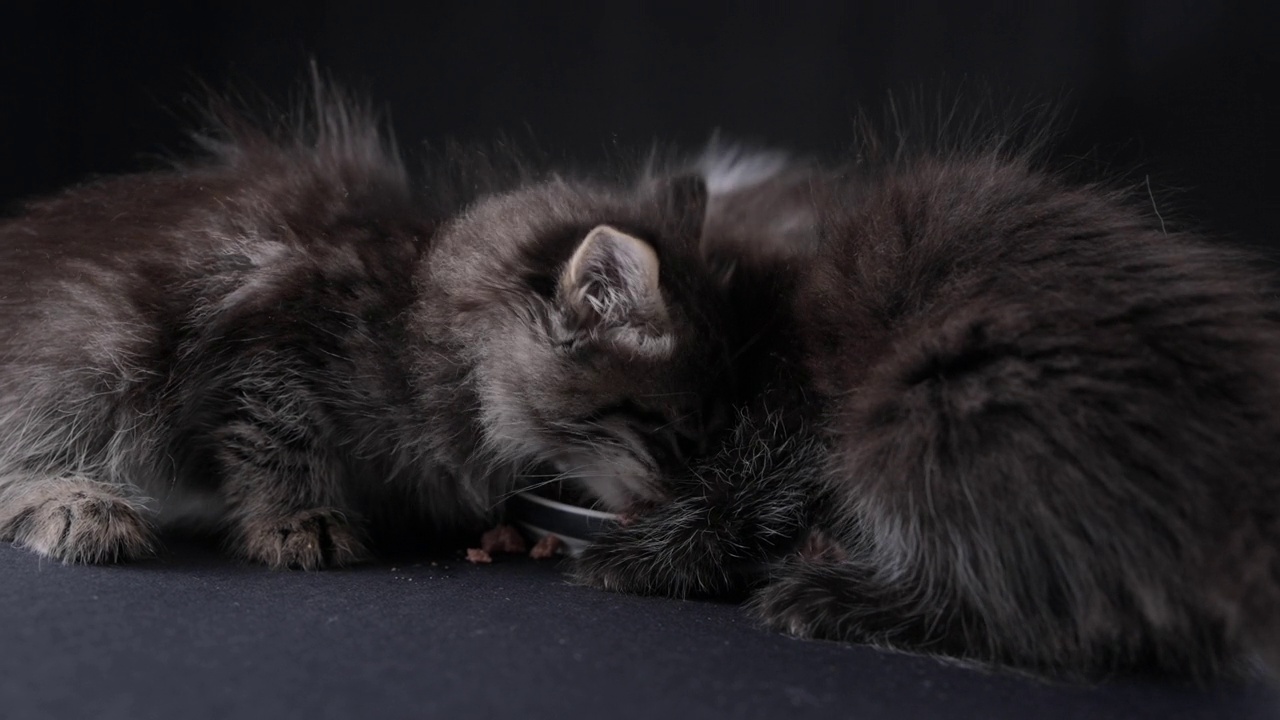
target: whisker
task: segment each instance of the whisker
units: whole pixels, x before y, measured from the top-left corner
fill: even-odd
[[[491,510],[515,495],[549,485],[569,477],[593,477],[589,475],[584,475],[579,472],[590,464],[583,464],[557,473],[530,475],[521,473],[520,478],[548,478],[543,481],[527,485],[522,485],[497,496],[489,509]],[[606,477],[604,474],[597,477]]]
[[[690,412],[675,418],[668,422],[653,429],[653,432],[659,432],[671,426],[697,414],[698,411],[692,411]]]
[[[489,509],[492,510],[507,500],[514,496],[524,492],[534,490],[559,481],[563,477],[555,477],[535,484],[522,486],[497,496]]]

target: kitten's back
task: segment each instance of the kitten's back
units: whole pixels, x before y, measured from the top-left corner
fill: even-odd
[[[1093,672],[1140,662],[1201,676],[1221,673],[1247,648],[1273,654],[1280,603],[1280,411],[1280,320],[1269,280],[1233,252],[1192,235],[1164,232],[1143,213],[1104,188],[1069,186],[1017,159],[993,154],[956,159],[922,158],[853,182],[824,228],[823,265],[812,268],[797,305],[808,345],[807,366],[833,408],[838,464],[831,481],[866,527],[886,579],[892,567],[913,576],[922,613],[935,613],[937,626],[985,628],[957,646],[962,655],[989,645],[1005,663]]]

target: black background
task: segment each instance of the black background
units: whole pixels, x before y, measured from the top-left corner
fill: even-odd
[[[183,150],[197,78],[218,89],[230,83],[282,99],[307,73],[307,58],[389,110],[402,147],[413,153],[418,141],[489,138],[500,130],[534,138],[553,154],[590,161],[617,145],[634,148],[660,138],[694,145],[719,127],[727,136],[834,155],[850,144],[853,113],[926,86],[989,85],[1013,95],[1032,94],[1062,103],[1072,121],[1061,150],[1067,156],[1087,154],[1139,181],[1149,176],[1163,214],[1193,220],[1216,233],[1280,252],[1270,221],[1280,208],[1276,132],[1280,125],[1278,32],[1267,3],[1182,3],[1165,0],[1089,0],[1024,4],[909,0],[844,3],[656,3],[631,0],[587,3],[405,3],[403,8],[339,2],[264,2],[257,6],[156,2],[151,9],[114,3],[37,3],[0,10],[3,104],[0,108],[0,203],[49,191],[87,176],[146,168],[155,156]]]

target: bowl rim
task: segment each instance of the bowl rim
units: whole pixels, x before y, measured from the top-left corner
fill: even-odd
[[[555,510],[597,519],[615,521],[620,517],[616,514],[565,503],[550,499],[533,492],[523,492],[518,495],[526,501],[536,503]]]

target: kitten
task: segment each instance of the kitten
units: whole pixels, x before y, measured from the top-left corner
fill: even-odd
[[[128,560],[153,551],[156,526],[212,523],[225,530],[234,553],[276,567],[321,568],[361,561],[375,535],[420,527],[437,536],[479,528],[528,467],[548,464],[579,482],[606,507],[620,509],[660,499],[659,472],[706,438],[726,357],[724,298],[698,247],[709,203],[719,202],[698,173],[666,173],[655,167],[627,181],[564,178],[512,164],[463,162],[466,173],[449,173],[452,161],[436,163],[425,191],[416,192],[393,145],[367,109],[318,84],[311,118],[273,132],[220,112],[219,130],[202,140],[207,156],[167,170],[91,182],[36,202],[0,229],[0,538],[68,563]]]
[[[1070,182],[999,146],[899,154],[878,162],[871,147],[862,162],[809,184],[817,238],[785,259],[736,246],[749,272],[732,279],[739,295],[759,294],[761,340],[753,352],[772,373],[718,452],[668,479],[673,501],[613,531],[587,550],[574,571],[578,581],[612,590],[679,595],[753,593],[749,606],[767,625],[798,636],[852,641],[1062,677],[1091,678],[1138,671],[1201,679],[1245,675],[1255,655],[1276,667],[1280,657],[1280,319],[1272,282],[1239,257],[1190,233],[1166,232],[1118,191]]]

